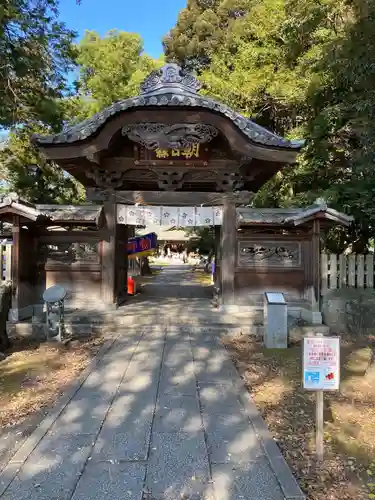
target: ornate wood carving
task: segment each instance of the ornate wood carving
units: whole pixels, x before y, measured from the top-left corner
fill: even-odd
[[[172,191],[183,188],[184,177],[187,173],[183,171],[163,171],[157,173],[158,181],[158,185],[160,189],[169,191],[170,190]]]
[[[65,243],[57,242],[53,244],[47,244],[41,243],[38,250],[39,260],[39,265],[49,262],[56,262],[68,264],[72,264],[76,262],[95,263],[100,263],[99,242],[69,242]]]
[[[95,166],[93,165],[91,169],[86,171],[85,172],[86,177],[93,179],[98,187],[109,188],[121,188],[123,184],[124,171],[112,170],[108,170],[99,166]]]
[[[127,182],[138,183],[150,182],[155,184],[155,187],[165,191],[173,191],[183,189],[185,183],[212,183],[212,188],[218,192],[231,192],[241,190],[244,185],[244,179],[237,167],[235,172],[226,172],[221,169],[208,169],[204,168],[191,170],[187,167],[171,166],[162,168],[149,168],[107,169],[97,166],[92,166],[91,170],[86,171],[86,176],[93,179],[97,187],[102,188],[109,187],[113,189],[121,189]]]
[[[217,175],[216,187],[217,191],[230,192],[240,190],[244,187],[244,181],[242,175],[238,172],[218,172]]]
[[[174,150],[191,148],[193,145],[206,143],[209,142],[218,135],[218,130],[211,125],[201,123],[191,124],[172,124],[172,125],[160,123],[136,123],[127,125],[122,128],[122,134],[131,140],[151,150],[155,150],[159,149],[164,150]]]
[[[154,70],[144,81],[141,85],[140,90],[141,95],[152,93],[166,86],[170,86],[179,85],[177,86],[189,92],[194,93],[201,89],[202,85],[192,74],[186,72],[179,66],[173,63],[170,63],[157,70]]]
[[[281,241],[266,240],[262,242],[249,240],[243,240],[238,242],[238,266],[241,267],[291,268],[300,268],[302,264],[301,255],[301,242]]]

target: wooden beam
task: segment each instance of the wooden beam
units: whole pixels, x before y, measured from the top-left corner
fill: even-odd
[[[221,291],[222,303],[224,306],[233,305],[235,300],[234,291],[234,284],[236,261],[237,235],[237,224],[235,204],[225,199],[223,209],[223,222],[221,228],[221,239],[220,243],[221,247]]]
[[[41,231],[38,236],[39,241],[42,243],[54,244],[55,243],[64,243],[73,242],[82,243],[99,241],[107,234],[103,231],[45,231]]]
[[[116,191],[115,196],[116,202],[126,204],[132,205],[137,203],[145,205],[166,206],[197,206],[202,205],[211,206],[224,205],[224,200],[228,200],[237,205],[249,204],[253,195],[250,191],[241,191],[233,193],[203,192],[177,192],[155,191]],[[86,188],[87,201],[105,201],[109,197],[105,190],[94,188]]]

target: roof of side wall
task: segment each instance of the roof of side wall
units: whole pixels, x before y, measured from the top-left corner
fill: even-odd
[[[325,204],[317,204],[307,208],[271,209],[237,208],[239,224],[244,226],[259,225],[286,226],[299,226],[315,219],[325,220],[337,225],[350,226],[354,219],[353,217],[337,211],[329,207]]]

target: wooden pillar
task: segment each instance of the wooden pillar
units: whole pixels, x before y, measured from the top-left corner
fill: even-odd
[[[221,249],[221,291],[222,303],[224,306],[233,305],[235,301],[234,286],[236,256],[237,236],[237,226],[236,209],[235,204],[227,199],[225,199],[223,206],[223,217],[221,231],[221,239],[220,243]]]
[[[117,225],[116,234],[116,265],[115,269],[116,289],[116,304],[119,305],[125,301],[127,296],[127,289],[128,267],[128,258],[127,249],[129,226],[120,224],[121,225]]]
[[[320,239],[321,233],[320,224],[320,220],[317,219],[313,221],[312,239],[311,243],[312,257],[312,268],[313,286],[317,303],[320,304],[320,289],[321,285],[320,280]]]
[[[115,196],[112,192],[103,206],[104,220],[104,238],[102,244],[102,287],[101,294],[103,302],[106,306],[116,304],[116,240],[116,230],[117,226],[116,221],[117,217]]]
[[[10,319],[14,321],[19,321],[19,304],[20,282],[20,231],[21,229],[19,216],[15,215],[14,214],[12,224],[12,237],[13,241],[12,250],[12,263],[11,268],[12,290],[12,309],[10,313]]]
[[[219,226],[215,226],[214,229],[214,237],[215,253],[214,260],[215,264],[214,275],[214,284],[216,287],[219,282],[220,277],[219,276],[218,269],[220,265],[219,256],[220,258],[220,247],[219,249],[220,243],[220,235],[221,227]]]

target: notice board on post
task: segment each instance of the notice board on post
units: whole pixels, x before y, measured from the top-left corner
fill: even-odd
[[[340,379],[340,337],[328,337],[320,336],[318,337],[304,337],[303,354],[303,388],[307,390],[318,391],[330,391],[339,389]]]

